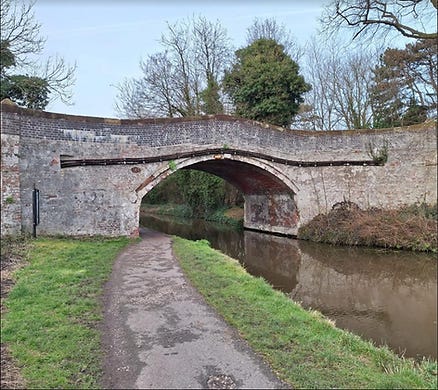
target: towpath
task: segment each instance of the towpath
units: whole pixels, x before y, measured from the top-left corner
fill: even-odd
[[[230,327],[208,306],[200,295],[186,279],[172,253],[170,236],[144,229],[141,234],[142,240],[126,248],[116,260],[110,280],[106,284],[104,296],[104,318],[103,325],[105,354],[103,388],[179,389],[200,388],[208,389],[261,388],[288,388],[275,375],[259,356],[241,339],[235,330]]]

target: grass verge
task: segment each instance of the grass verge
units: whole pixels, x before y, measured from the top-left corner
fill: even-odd
[[[193,212],[189,205],[179,205],[170,203],[168,204],[152,204],[142,203],[140,211],[147,213],[162,215],[169,215],[174,216],[180,218],[190,218],[193,216]]]
[[[100,295],[104,284],[110,273],[113,261],[117,253],[130,242],[128,238],[106,239],[71,239],[39,238],[33,242],[28,258],[29,264],[14,274],[16,283],[6,300],[5,304],[7,313],[1,319],[2,341],[7,344],[25,379],[27,388],[97,388],[101,373],[101,361],[100,336],[97,325],[101,317]]]
[[[238,262],[211,248],[206,240],[193,242],[175,236],[173,240],[174,252],[187,276],[204,296],[207,302],[217,310],[249,343],[254,350],[264,356],[278,376],[295,388],[384,388],[388,389],[405,388],[436,388],[436,362],[427,360],[420,362],[399,357],[386,348],[379,348],[355,335],[337,328],[319,312],[307,311],[280,292],[275,290],[261,278],[256,278],[250,275],[240,266]]]
[[[0,303],[1,318],[6,313],[4,303],[9,293],[12,289],[14,284],[13,275],[16,270],[25,266],[30,248],[30,242],[29,238],[23,235],[7,236],[1,238],[1,246],[0,263],[1,267],[0,280],[1,304]],[[3,342],[2,338],[0,355],[1,359],[1,368],[0,383],[2,389],[22,389],[27,388],[15,361],[12,357],[7,344]]]

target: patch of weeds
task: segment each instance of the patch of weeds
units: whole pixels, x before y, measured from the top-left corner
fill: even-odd
[[[362,210],[358,208],[335,208],[327,214],[321,214],[299,229],[297,236],[301,239],[340,245],[348,245],[353,246],[357,245],[366,246],[436,252],[437,248],[437,236],[436,205],[421,204],[403,207],[397,210],[376,209]]]
[[[171,171],[175,171],[177,168],[176,162],[173,160],[172,160],[168,162],[168,166]]]
[[[13,204],[15,203],[15,199],[11,196],[7,196],[9,197],[6,197],[5,202],[7,204]]]
[[[389,142],[385,139],[382,146],[378,148],[374,147],[371,143],[372,142],[368,143],[368,154],[372,159],[374,162],[380,165],[384,165],[387,162],[388,158],[388,150]]]

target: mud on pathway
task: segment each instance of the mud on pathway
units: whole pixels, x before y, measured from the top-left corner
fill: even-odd
[[[256,355],[234,330],[227,325],[205,302],[198,292],[187,281],[172,253],[171,238],[161,233],[145,230],[139,243],[130,246],[116,259],[111,277],[106,285],[104,295],[104,319],[102,327],[105,353],[103,388],[151,388],[155,389],[202,388],[283,388],[288,387],[278,379],[260,357]]]

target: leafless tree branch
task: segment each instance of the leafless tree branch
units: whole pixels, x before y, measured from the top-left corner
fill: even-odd
[[[437,39],[436,20],[437,0],[333,0],[330,5],[326,8],[322,21],[326,31],[336,31],[343,26],[347,26],[356,30],[354,38],[365,33],[369,33],[373,35],[378,32],[385,33],[392,30],[397,31],[402,35],[409,38],[420,39]],[[424,26],[429,26],[429,31]]]
[[[166,33],[162,35],[161,41],[164,51],[149,56],[139,64],[142,71],[142,77],[134,80],[126,80],[117,87],[119,92],[117,97],[116,110],[119,115],[127,117],[164,116],[168,117],[191,116],[202,114],[201,93],[207,86],[210,81],[218,82],[229,60],[229,41],[224,30],[218,22],[213,23],[202,17],[194,18],[178,22],[172,25],[168,24]]]

